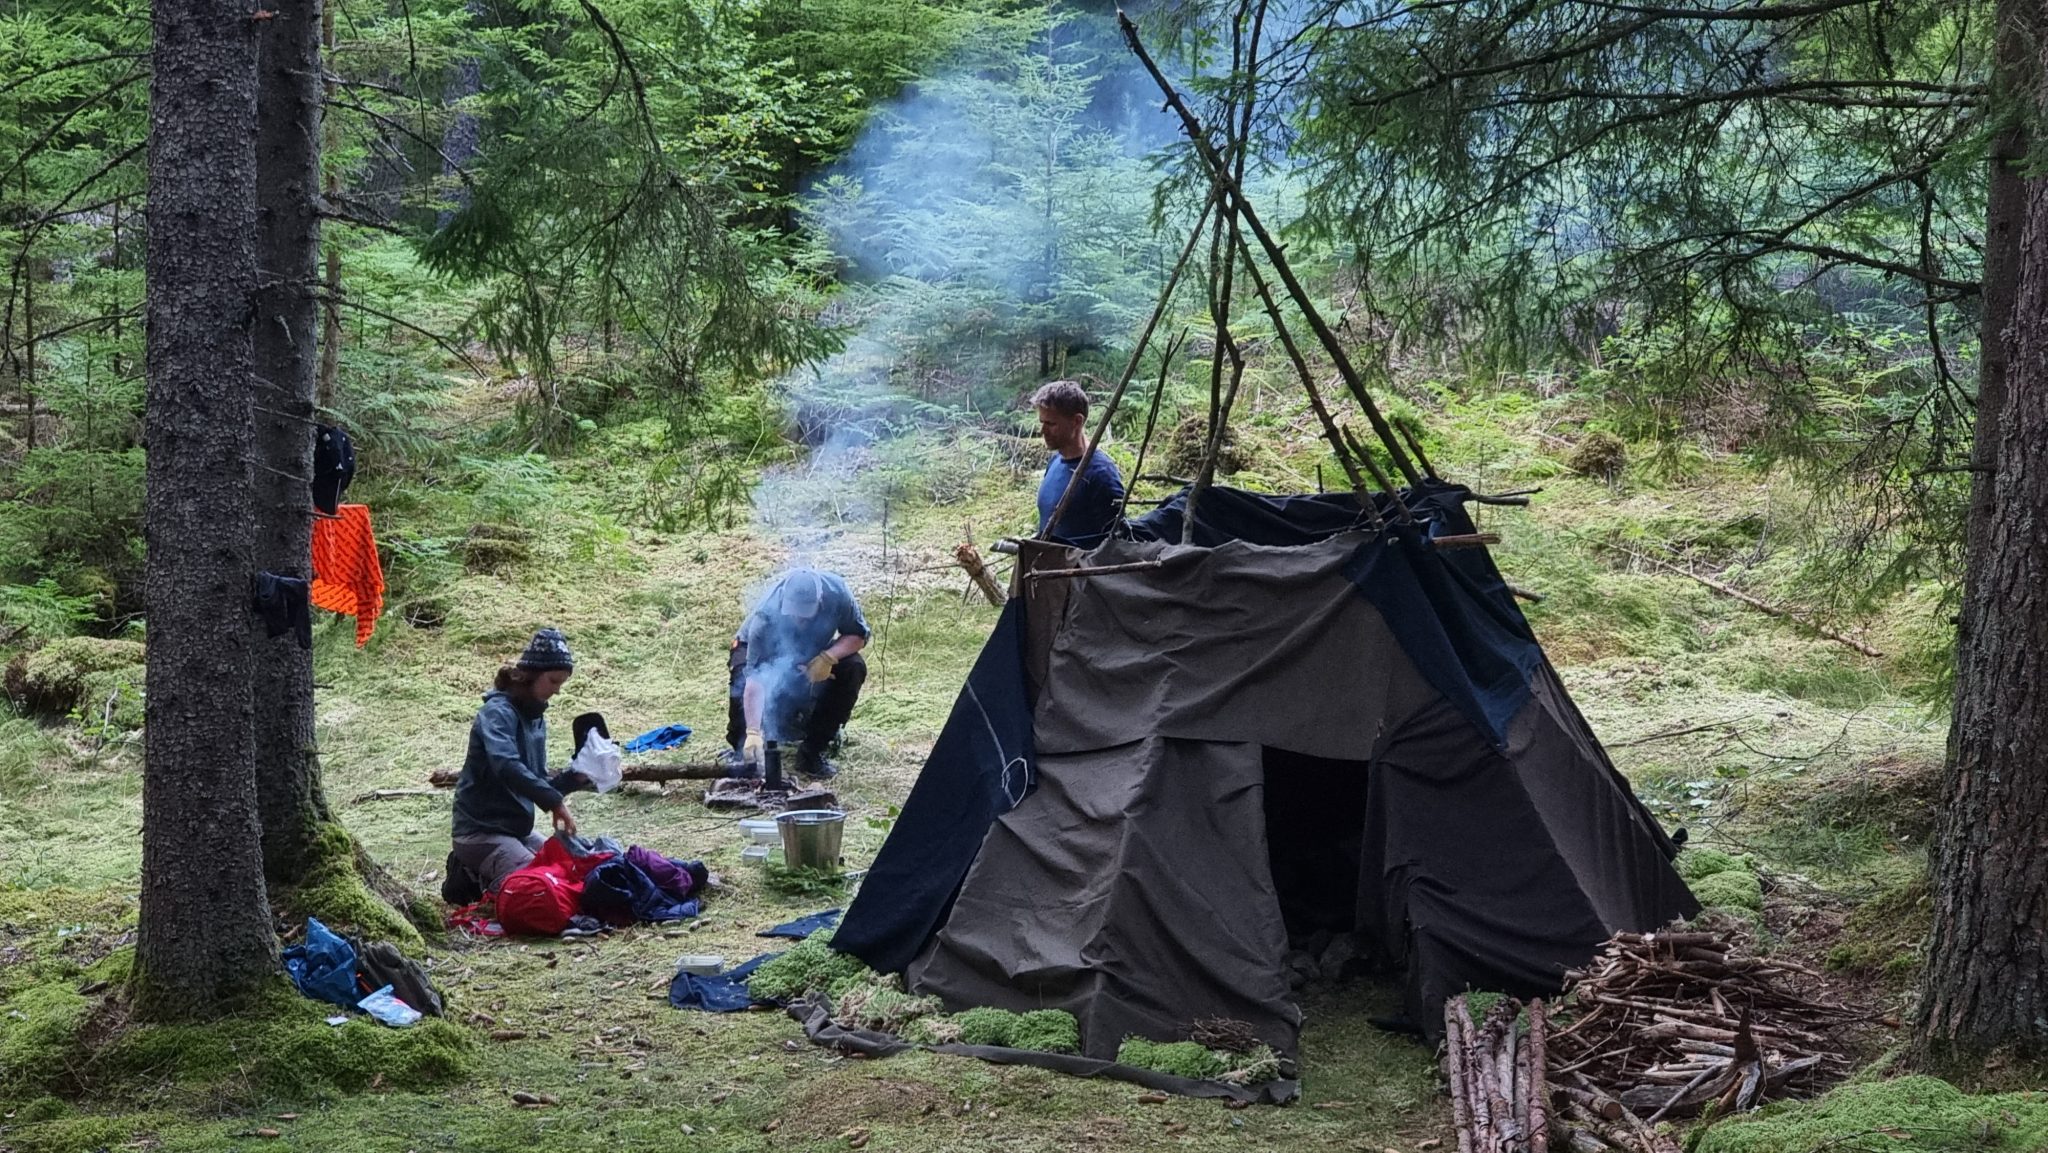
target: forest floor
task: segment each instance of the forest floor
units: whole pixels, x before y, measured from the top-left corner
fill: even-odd
[[[1392,991],[1367,982],[1309,993],[1298,1106],[1234,1110],[1192,1099],[1142,1104],[1134,1088],[921,1053],[874,1061],[844,1059],[804,1043],[798,1025],[777,1012],[716,1016],[673,1010],[663,996],[679,953],[720,953],[732,964],[766,950],[757,930],[843,901],[779,896],[747,865],[733,819],[704,810],[695,789],[675,784],[572,799],[584,831],[707,861],[725,880],[698,920],[575,943],[441,938],[424,950],[456,1021],[472,1029],[481,1055],[470,1075],[444,1087],[277,1094],[248,1059],[190,1078],[173,1072],[67,1099],[0,1090],[0,1150],[168,1149],[424,1150],[821,1149],[1156,1149],[1423,1150],[1455,1148],[1429,1050],[1365,1023],[1392,1005]],[[1848,994],[1896,1010],[1911,979],[1925,901],[1922,844],[1944,719],[1905,695],[1905,658],[1870,659],[1598,543],[1620,539],[1649,556],[1694,558],[1768,596],[1799,587],[1790,542],[1808,513],[1786,485],[1710,460],[1685,475],[1612,486],[1566,475],[1554,460],[1557,423],[1539,410],[1478,407],[1448,411],[1436,460],[1449,476],[1491,489],[1546,484],[1532,509],[1484,509],[1508,578],[1549,596],[1529,614],[1583,711],[1648,802],[1700,844],[1752,854],[1770,889],[1761,941],[1833,964]],[[981,540],[1029,526],[1033,476],[1027,466],[982,477],[954,503],[908,502],[841,522],[830,495],[848,476],[788,476],[815,499],[781,503],[777,521],[671,533],[624,526],[593,513],[618,506],[622,457],[599,444],[560,461],[537,485],[531,557],[454,577],[437,590],[434,627],[413,627],[399,604],[360,650],[344,620],[318,626],[319,738],[328,797],[349,829],[396,875],[432,894],[448,843],[446,795],[356,800],[375,789],[422,789],[430,771],[460,766],[468,724],[494,668],[542,624],[564,629],[579,661],[553,715],[599,709],[619,736],[681,720],[699,733],[674,759],[709,756],[723,728],[726,644],[750,589],[798,556],[847,573],[876,628],[869,681],[842,760],[849,862],[871,860],[996,615],[948,564],[968,520]],[[0,734],[0,959],[24,962],[0,982],[0,999],[21,994],[38,975],[72,974],[132,934],[139,853],[139,754],[133,738],[96,739],[74,724],[13,720]],[[1905,598],[1869,626],[1872,644],[1910,649],[1935,607]],[[358,493],[394,532],[429,515],[419,500],[369,482]],[[548,1095],[554,1104],[521,1108],[514,1091]],[[0,1032],[0,1063],[26,1034]]]

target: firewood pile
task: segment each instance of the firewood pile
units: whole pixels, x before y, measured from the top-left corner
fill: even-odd
[[[1676,1153],[1676,1142],[1653,1129],[1660,1120],[1751,1109],[1767,1100],[1812,1093],[1848,1072],[1849,1064],[1834,1036],[1846,1025],[1870,1019],[1832,1001],[1803,995],[1796,989],[1817,976],[1797,963],[1747,955],[1726,932],[1617,934],[1587,969],[1568,973],[1564,994],[1552,1006],[1501,999],[1476,1024],[1462,996],[1446,1004],[1446,1064],[1462,1153],[1545,1153],[1553,1147],[1579,1153]]]

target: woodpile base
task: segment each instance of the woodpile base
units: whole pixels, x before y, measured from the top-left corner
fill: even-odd
[[[1847,1072],[1850,1065],[1836,1036],[1846,1026],[1874,1019],[1825,998],[1794,991],[1797,985],[1818,976],[1792,962],[1746,955],[1729,933],[1617,934],[1589,968],[1569,974],[1563,995],[1551,1003],[1500,998],[1475,1022],[1466,997],[1453,998],[1445,1006],[1444,1062],[1461,1153],[1547,1153],[1551,1148],[1579,1153],[1679,1153],[1675,1138],[1654,1128],[1660,1121],[1748,1110],[1768,1100],[1816,1093]]]

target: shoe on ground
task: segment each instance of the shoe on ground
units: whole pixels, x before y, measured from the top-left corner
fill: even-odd
[[[470,905],[482,899],[484,894],[481,884],[457,858],[451,850],[445,862],[445,873],[441,887],[441,898],[449,904],[458,907]]]
[[[838,775],[838,766],[820,754],[799,750],[795,760],[795,771],[800,777],[811,780],[830,780]]]

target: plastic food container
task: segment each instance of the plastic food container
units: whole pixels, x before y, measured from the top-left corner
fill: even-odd
[[[723,969],[724,959],[721,955],[707,954],[684,954],[679,958],[677,972],[704,976],[715,975]]]
[[[739,828],[748,841],[754,844],[772,845],[781,843],[781,837],[776,821],[771,818],[752,818],[740,820]]]
[[[754,865],[765,865],[771,849],[771,845],[763,844],[751,844],[744,848],[741,855],[744,863]]]

